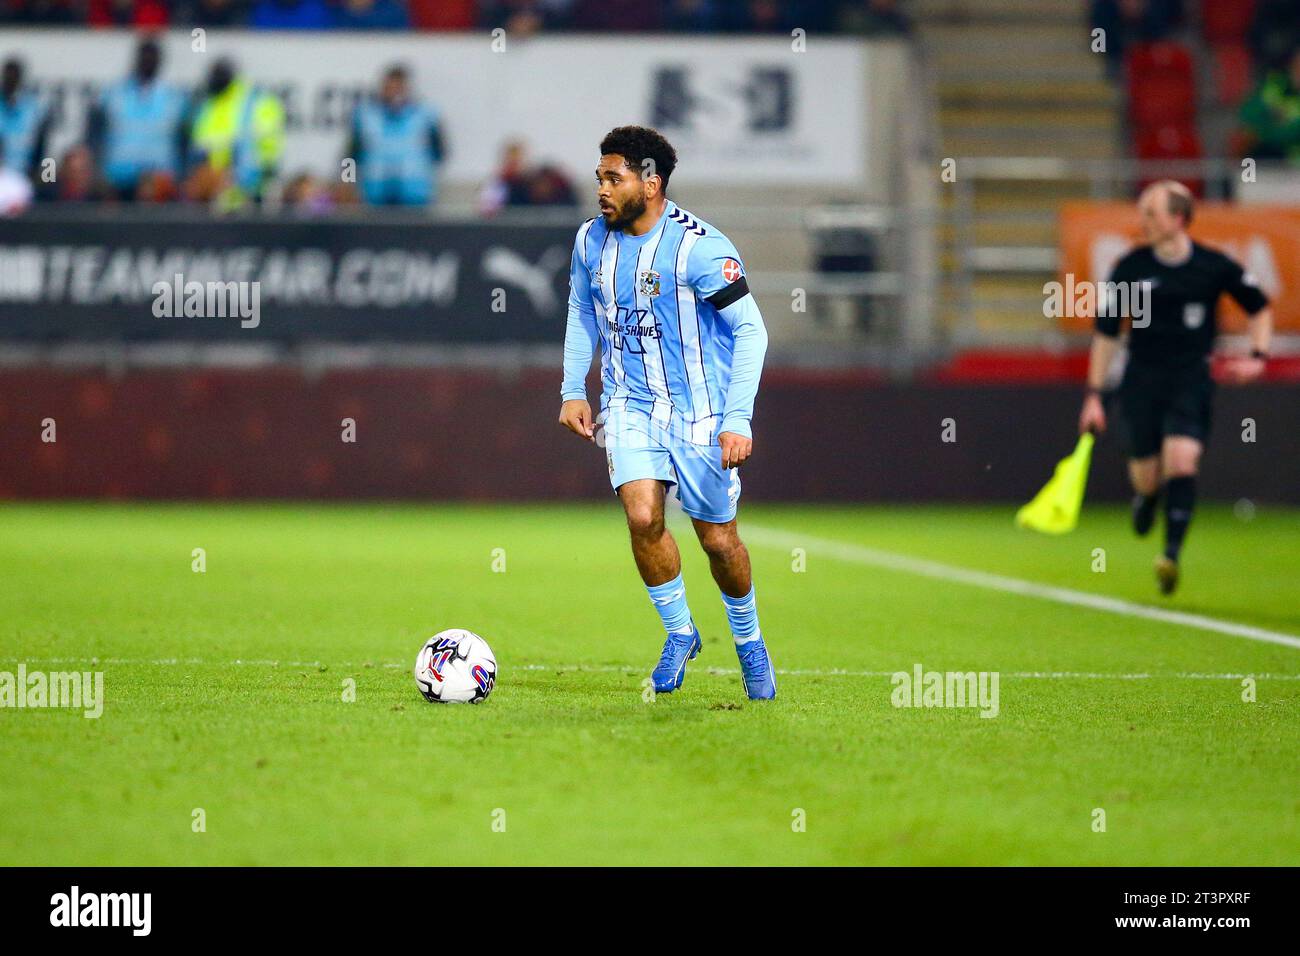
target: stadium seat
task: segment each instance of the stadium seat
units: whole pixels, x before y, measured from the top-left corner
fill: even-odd
[[[1245,44],[1236,42],[1217,43],[1212,49],[1214,66],[1215,98],[1221,106],[1235,107],[1250,93],[1252,81],[1252,58],[1250,50]]]
[[[1127,61],[1127,85],[1130,119],[1136,127],[1143,128],[1190,123],[1195,117],[1195,86],[1191,55],[1185,47],[1177,43],[1161,42],[1136,46],[1130,51]]]
[[[420,31],[470,30],[475,25],[476,5],[474,0],[410,0],[408,7],[412,24]]]
[[[1202,0],[1201,7],[1202,34],[1206,40],[1212,44],[1231,43],[1240,43],[1246,38],[1253,20],[1256,6],[1255,0]]]
[[[1138,131],[1135,138],[1137,158],[1143,160],[1189,160],[1202,158],[1203,154],[1201,143],[1195,128],[1190,124],[1171,124],[1163,126],[1146,128]],[[1204,195],[1204,184],[1202,180],[1193,180],[1178,176],[1198,198]],[[1155,175],[1139,184],[1139,191],[1157,179],[1167,177]]]
[[[159,0],[139,0],[127,5],[110,3],[110,0],[91,0],[86,9],[86,22],[92,27],[114,27],[129,26],[137,28],[155,28],[167,26],[170,18],[169,4]]]

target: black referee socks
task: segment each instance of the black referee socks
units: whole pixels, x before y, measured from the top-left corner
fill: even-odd
[[[1139,536],[1145,536],[1151,529],[1154,522],[1159,496],[1159,491],[1150,495],[1136,494],[1132,501],[1132,522],[1135,533]]]
[[[1196,493],[1196,476],[1179,476],[1168,480],[1165,485],[1166,542],[1165,554],[1170,560],[1177,561],[1193,512]]]

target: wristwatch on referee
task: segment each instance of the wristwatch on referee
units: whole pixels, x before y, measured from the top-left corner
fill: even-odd
[[[1251,358],[1258,359],[1267,362],[1270,357],[1268,353],[1256,348],[1251,350],[1250,355]]]

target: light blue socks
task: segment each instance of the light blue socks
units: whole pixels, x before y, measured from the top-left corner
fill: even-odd
[[[669,634],[689,634],[692,630],[691,614],[687,603],[684,583],[680,573],[673,579],[657,586],[647,586],[647,591]]]
[[[758,620],[754,587],[752,585],[749,593],[743,597],[737,598],[722,593],[722,598],[729,623],[736,645],[741,646],[761,637]]]

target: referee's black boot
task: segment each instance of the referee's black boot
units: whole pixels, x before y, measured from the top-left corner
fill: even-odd
[[[1162,595],[1171,595],[1177,588],[1179,576],[1179,569],[1178,562],[1162,554],[1155,562],[1155,571],[1159,588]]]
[[[1140,537],[1145,537],[1153,527],[1159,498],[1159,491],[1148,496],[1139,494],[1134,496],[1132,503],[1132,522],[1135,533]]]

